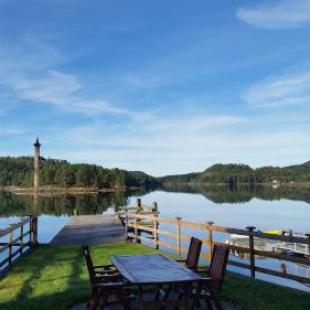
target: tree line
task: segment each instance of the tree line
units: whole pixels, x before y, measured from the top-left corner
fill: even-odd
[[[247,165],[241,164],[216,164],[212,166],[200,173],[195,173],[180,175],[173,175],[160,178],[159,180],[163,185],[168,183],[173,184],[183,183],[186,184],[198,184],[215,183],[232,185],[233,186],[237,184],[255,184],[277,182],[282,183],[297,182],[301,182],[305,183],[310,182],[310,161],[302,164],[280,168],[281,167],[263,167],[254,169]]]
[[[136,187],[153,187],[156,183],[156,179],[142,172],[130,171],[122,170],[117,168],[113,169],[108,169],[97,165],[85,164],[72,164],[64,160],[50,159],[46,159],[42,157],[40,160],[40,186],[70,187],[80,187],[103,188]],[[33,157],[0,157],[0,186],[10,186],[31,187],[33,184]]]
[[[44,186],[67,187],[114,188],[143,187],[149,189],[155,188],[160,185],[169,183],[172,184],[203,184],[214,183],[226,184],[233,186],[240,184],[247,184],[251,185],[255,184],[275,182],[283,183],[296,182],[310,182],[310,161],[302,164],[280,168],[281,167],[263,167],[254,169],[247,165],[241,164],[215,164],[204,171],[200,173],[192,173],[180,175],[173,175],[159,178],[155,178],[143,172],[137,171],[128,171],[116,168],[114,169],[108,169],[97,165],[87,164],[72,164],[64,160],[50,159],[46,159],[42,157],[40,161],[40,185]],[[33,181],[33,157],[0,157],[0,186],[9,186],[32,187]]]

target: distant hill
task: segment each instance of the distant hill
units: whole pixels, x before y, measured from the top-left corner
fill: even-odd
[[[202,172],[179,175],[173,175],[162,177],[158,179],[161,184],[201,184],[214,183],[234,185],[237,184],[247,184],[270,183],[274,181],[281,183],[285,183],[294,182],[298,183],[305,182],[310,182],[310,160],[302,164],[279,168],[281,167],[263,167],[254,169],[247,165],[241,164],[216,164],[208,168]]]
[[[118,169],[108,169],[97,165],[85,164],[72,164],[64,160],[50,159],[46,159],[42,157],[40,161],[40,186],[52,186],[64,188],[82,187],[99,189],[132,188],[140,188],[153,189],[161,185],[170,184],[226,184],[230,185],[243,184],[252,184],[269,183],[274,181],[286,183],[293,182],[299,183],[304,182],[310,182],[310,160],[300,165],[294,165],[282,168],[278,167],[263,167],[254,169],[247,165],[241,164],[217,164],[213,165],[202,172],[166,176],[158,178],[153,177],[141,171],[129,171]],[[33,181],[33,157],[0,157],[0,186],[32,187]]]
[[[136,171],[132,172],[119,169],[108,169],[97,165],[83,164],[72,164],[63,160],[41,158],[40,163],[40,186],[71,187],[109,188],[115,188],[142,187],[151,188],[157,184],[157,180],[143,172]],[[32,187],[33,181],[33,157],[0,157],[0,186]]]

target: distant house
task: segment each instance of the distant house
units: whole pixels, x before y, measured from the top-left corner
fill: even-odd
[[[274,188],[278,188],[280,186],[280,182],[276,180],[273,180],[272,183],[272,187]]]

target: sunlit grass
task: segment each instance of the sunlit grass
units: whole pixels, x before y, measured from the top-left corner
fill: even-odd
[[[21,309],[25,310],[29,309],[67,309],[74,305],[85,301],[89,292],[89,281],[81,251],[79,247],[63,247],[39,246],[32,254],[25,258],[19,263],[0,282],[0,310],[6,310]],[[228,273],[223,290],[223,296],[239,304],[245,309],[309,309],[310,299],[310,294],[295,291],[270,284],[245,278]],[[110,245],[99,245],[91,248],[92,253],[95,264],[106,264],[110,263],[110,257],[114,255],[149,253],[153,253],[157,251],[140,245],[132,244],[114,244]]]

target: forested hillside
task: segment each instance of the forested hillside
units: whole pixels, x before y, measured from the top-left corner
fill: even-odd
[[[265,167],[254,169],[247,165],[239,164],[215,164],[204,171],[200,173],[194,173],[182,175],[167,176],[158,179],[163,184],[179,184],[177,183],[192,184],[217,183],[234,185],[235,184],[248,184],[269,183],[274,181],[286,183],[293,182],[310,182],[310,161],[302,164],[280,168],[281,167]]]
[[[129,171],[117,169],[108,169],[97,165],[83,164],[72,164],[63,160],[49,159],[41,158],[40,163],[40,182],[41,186],[46,186],[51,185],[61,187],[81,187],[104,188],[131,187],[138,187],[153,188],[160,184],[198,184],[217,183],[233,185],[238,184],[249,184],[268,183],[275,181],[287,183],[292,182],[310,182],[310,161],[303,164],[285,167],[265,167],[254,169],[247,165],[239,164],[215,164],[204,171],[200,173],[192,173],[181,175],[173,175],[159,178],[155,178],[143,172],[137,171]],[[33,157],[0,157],[0,186],[8,186],[31,187],[33,182]]]
[[[107,169],[97,165],[81,164],[71,164],[67,161],[41,158],[40,165],[40,182],[41,186],[50,185],[61,187],[93,187],[97,188],[138,187],[142,186],[150,188],[156,184],[156,179],[142,172],[130,172],[125,170],[115,169]],[[16,158],[10,157],[2,157],[0,160],[0,186],[10,186],[31,187],[33,182],[33,157],[20,157]]]

